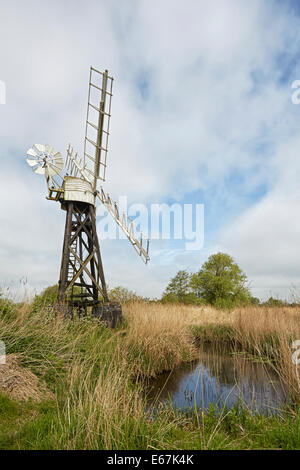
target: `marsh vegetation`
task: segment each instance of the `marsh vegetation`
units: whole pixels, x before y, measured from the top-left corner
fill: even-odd
[[[116,330],[107,329],[98,321],[87,318],[68,321],[34,304],[16,304],[2,299],[0,317],[1,340],[5,341],[8,356],[19,368],[19,396],[10,393],[8,376],[0,382],[1,397],[0,406],[0,448],[43,449],[180,449],[300,448],[299,380],[296,367],[291,360],[291,342],[300,337],[300,308],[259,307],[251,306],[229,310],[218,310],[212,307],[140,302],[130,302],[123,305],[125,323]],[[247,407],[233,406],[219,410],[212,404],[204,411],[195,407],[187,413],[168,404],[158,408],[155,402],[151,412],[145,390],[148,381],[162,373],[199,359],[199,344],[220,347],[225,344],[231,353],[242,354],[246,361],[258,361],[271,369],[286,391],[287,397],[279,414],[267,416],[262,413],[252,414]],[[27,371],[36,378],[34,393],[30,393],[30,385],[20,370]]]

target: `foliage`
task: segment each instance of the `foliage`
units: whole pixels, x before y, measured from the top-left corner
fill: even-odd
[[[190,285],[191,275],[185,270],[180,270],[173,279],[172,278],[163,294],[162,299],[162,303],[174,303],[195,304],[200,303],[198,298],[192,291]]]
[[[219,308],[230,308],[239,305],[245,305],[251,303],[251,295],[248,288],[246,287],[247,277],[238,266],[230,255],[223,253],[217,253],[209,257],[208,261],[204,263],[200,271],[191,277],[191,286],[198,297]]]
[[[134,292],[126,288],[119,286],[115,287],[115,288],[110,290],[108,294],[109,298],[109,300],[113,302],[124,303],[134,301],[139,301],[144,300]]]
[[[176,275],[174,278],[172,278],[167,287],[165,291],[166,295],[170,294],[174,294],[179,298],[189,293],[190,291],[190,274],[185,270],[180,270]]]
[[[282,307],[286,305],[282,300],[278,299],[276,299],[271,296],[264,304],[265,306],[274,307]]]
[[[172,278],[163,294],[161,301],[164,303],[179,303],[199,305],[211,304],[218,308],[232,308],[236,306],[243,306],[251,303],[255,305],[259,303],[259,299],[252,297],[247,286],[247,277],[234,261],[232,257],[227,254],[222,253],[218,253],[210,256],[207,262],[203,264],[198,273],[190,274],[185,270],[181,270]]]
[[[57,299],[58,289],[58,285],[56,284],[46,288],[40,295],[36,295],[33,301],[31,310],[35,312],[53,305]],[[139,301],[144,300],[134,292],[126,288],[118,286],[108,292],[109,300],[113,302],[124,303],[132,301]],[[74,290],[80,292],[80,288],[75,286]]]
[[[161,301],[163,304],[170,303],[180,304],[191,305],[205,305],[206,303],[204,299],[199,299],[196,295],[195,293],[191,292],[187,294],[185,294],[180,297],[173,293],[167,294],[163,294]]]

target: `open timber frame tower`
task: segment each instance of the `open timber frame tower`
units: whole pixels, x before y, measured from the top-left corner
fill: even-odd
[[[69,201],[64,203],[66,210],[66,218],[64,239],[59,282],[58,301],[61,305],[65,300],[72,310],[75,306],[79,314],[86,314],[88,306],[93,306],[93,313],[95,313],[100,300],[108,303],[108,298],[99,244],[96,229],[96,224],[95,209],[93,205],[82,201]]]

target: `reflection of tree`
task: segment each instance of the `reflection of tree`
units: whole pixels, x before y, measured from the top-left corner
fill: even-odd
[[[173,403],[181,407],[187,407],[196,400],[197,405],[206,407],[212,402],[216,403],[227,398],[227,405],[231,406],[241,397],[246,404],[250,405],[256,402],[258,407],[262,409],[268,404],[272,406],[283,400],[283,391],[279,379],[274,370],[261,363],[254,363],[240,356],[233,356],[224,351],[202,350],[199,354],[199,360],[195,363],[177,368],[171,372],[162,374],[156,379],[148,383],[149,399],[152,403],[156,398],[160,401],[166,401],[171,395]]]

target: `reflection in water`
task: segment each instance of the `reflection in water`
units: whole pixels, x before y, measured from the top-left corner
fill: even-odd
[[[276,413],[286,400],[286,394],[275,371],[261,363],[254,363],[240,356],[217,352],[211,351],[200,351],[198,360],[192,364],[183,365],[171,372],[161,374],[158,378],[151,380],[147,389],[147,393],[149,404],[167,403],[171,400],[174,407],[186,410],[196,407],[206,410],[211,402],[221,409],[225,404],[228,409],[241,402],[254,412],[259,411],[266,415]]]

